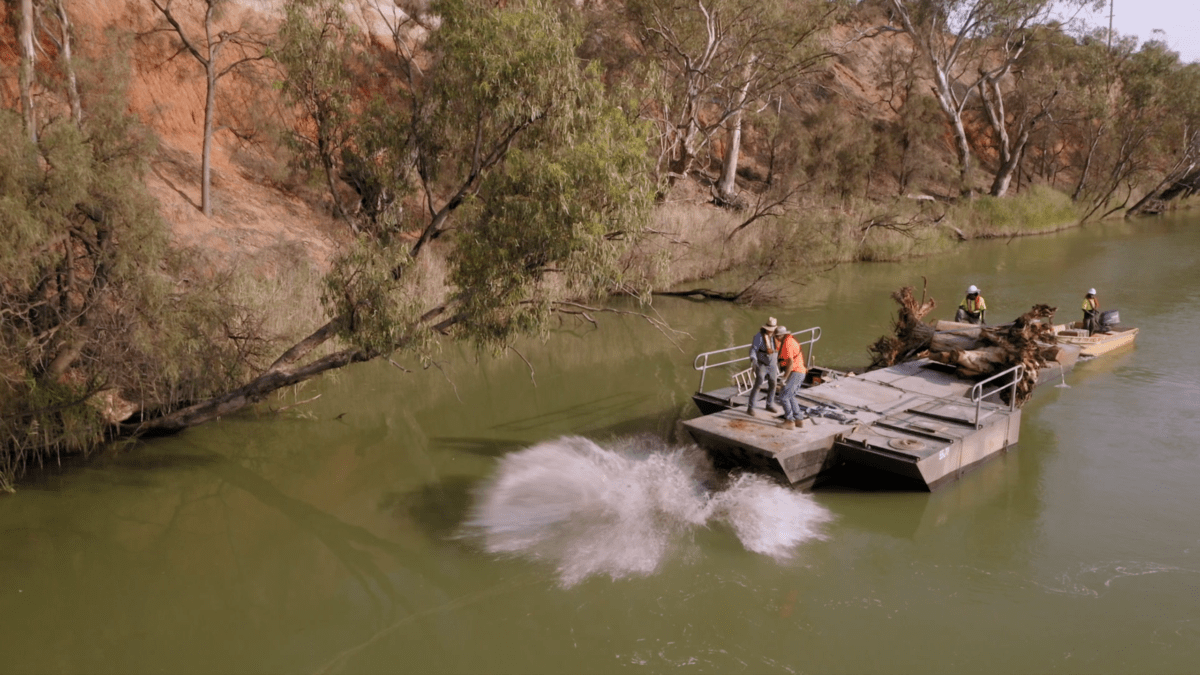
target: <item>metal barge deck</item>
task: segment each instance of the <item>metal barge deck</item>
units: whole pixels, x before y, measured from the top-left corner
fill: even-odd
[[[1024,372],[1019,365],[979,382],[962,379],[940,364],[923,359],[856,376],[813,366],[797,398],[809,417],[799,429],[780,429],[778,416],[759,409],[752,418],[745,410],[749,392],[745,370],[734,375],[734,385],[703,392],[704,372],[714,367],[747,364],[749,344],[699,355],[695,367],[702,372],[701,387],[693,398],[704,415],[682,423],[689,433],[718,463],[749,467],[779,476],[800,488],[810,487],[821,474],[842,463],[870,467],[900,476],[932,490],[1019,442],[1021,409],[1000,401],[1000,392],[1014,388]],[[1065,349],[1058,364],[1039,373],[1039,381],[1057,380],[1076,363],[1078,349]],[[808,351],[808,364],[812,364],[812,347],[820,338],[819,327],[795,334]]]

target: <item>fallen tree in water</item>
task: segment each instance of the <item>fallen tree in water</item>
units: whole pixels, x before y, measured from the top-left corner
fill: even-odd
[[[921,358],[953,366],[961,377],[981,379],[1019,365],[1024,365],[1024,373],[1016,388],[1016,404],[1021,405],[1028,400],[1038,380],[1040,369],[1058,360],[1059,352],[1051,321],[1057,308],[1042,304],[1036,305],[1012,322],[996,326],[971,326],[941,320],[932,325],[921,321],[936,305],[935,300],[922,298],[919,303],[913,296],[913,287],[904,287],[891,296],[901,307],[893,325],[894,335],[881,337],[869,347],[873,358],[870,369],[882,368]]]

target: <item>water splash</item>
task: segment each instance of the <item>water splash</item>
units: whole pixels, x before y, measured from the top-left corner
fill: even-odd
[[[504,456],[494,478],[480,489],[464,530],[468,535],[478,537],[487,551],[545,562],[556,567],[561,584],[569,587],[592,575],[607,575],[613,578],[648,575],[656,571],[690,533],[713,522],[727,523],[746,549],[782,561],[791,557],[801,542],[823,538],[822,526],[833,517],[809,496],[781,486],[761,476],[742,475],[727,481],[714,473],[703,451],[694,446],[671,447],[649,436],[619,439],[603,447],[583,437],[564,437]]]

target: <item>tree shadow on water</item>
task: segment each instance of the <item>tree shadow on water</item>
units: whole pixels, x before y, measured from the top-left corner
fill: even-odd
[[[509,439],[478,437],[455,437],[443,436],[431,438],[431,444],[435,449],[464,452],[484,457],[495,458],[503,456],[511,452],[527,447],[527,443]]]
[[[394,518],[408,520],[432,539],[443,541],[457,539],[462,533],[461,526],[468,516],[474,497],[474,490],[478,483],[476,479],[464,477],[450,477],[433,484],[427,484],[414,491],[385,493],[379,504],[380,509],[391,513]]]

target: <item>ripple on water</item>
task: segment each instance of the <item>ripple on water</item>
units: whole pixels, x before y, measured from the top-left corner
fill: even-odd
[[[592,575],[609,575],[612,579],[653,574],[689,532],[713,522],[727,523],[747,550],[781,561],[789,559],[802,542],[823,538],[823,527],[833,516],[809,496],[781,486],[764,477],[746,474],[735,477],[719,490],[712,487],[717,481],[702,450],[694,446],[672,447],[648,437],[618,439],[603,447],[583,437],[564,437],[509,454],[500,461],[496,474],[479,490],[464,529],[491,553],[521,557],[554,565],[563,586],[571,586]]]

